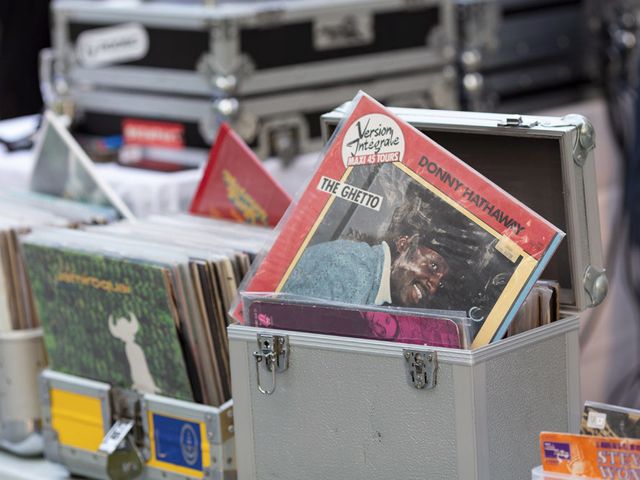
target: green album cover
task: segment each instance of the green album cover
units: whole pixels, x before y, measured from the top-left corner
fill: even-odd
[[[51,368],[57,371],[110,383],[114,386],[187,400],[194,400],[177,329],[177,313],[170,286],[168,269],[162,266],[119,258],[29,243],[27,239],[23,246],[26,264],[39,317],[44,330],[44,340]]]

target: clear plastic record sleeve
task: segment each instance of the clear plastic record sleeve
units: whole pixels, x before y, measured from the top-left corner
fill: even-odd
[[[471,348],[476,348],[501,339],[519,308],[564,236],[563,232],[367,95],[360,91],[324,150],[315,172],[277,227],[275,239],[270,249],[259,256],[240,288],[243,293],[271,292],[359,305],[462,311],[473,320]],[[238,301],[230,313],[236,321],[244,323],[242,304]]]
[[[402,343],[447,348],[467,348],[470,335],[470,319],[466,318],[464,312],[437,311],[368,306],[363,306],[325,301],[318,303],[299,297],[285,294],[276,296],[264,295],[253,295],[243,296],[244,311],[247,324],[256,327],[280,329]]]
[[[631,438],[640,439],[640,410],[627,408],[619,406],[595,402],[587,401],[585,403],[581,423],[581,434],[608,437]]]

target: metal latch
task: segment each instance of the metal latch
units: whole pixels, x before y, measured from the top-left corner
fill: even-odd
[[[143,443],[144,433],[139,421],[140,415],[140,396],[137,392],[126,389],[112,388],[110,392],[111,396],[111,406],[114,419],[114,423],[104,438],[98,451],[106,456],[106,466],[108,478],[112,480],[131,480],[139,478],[143,472],[145,460],[140,448]]]
[[[276,373],[284,372],[288,368],[289,362],[289,345],[287,336],[267,334],[258,334],[257,338],[258,346],[258,351],[252,352],[256,363],[256,374],[258,389],[262,394],[269,395],[273,394],[276,389]],[[271,388],[263,388],[260,373],[260,364],[263,364],[267,371],[271,373]]]
[[[539,121],[533,121],[528,123],[523,120],[522,116],[511,116],[506,118],[504,122],[499,122],[498,125],[500,127],[511,127],[530,128],[539,125]]]
[[[107,473],[109,478],[113,480],[132,480],[138,478],[142,473],[144,465],[144,460],[138,448],[132,440],[131,435],[133,429],[136,421],[128,419],[120,419],[115,422],[100,444],[98,451],[107,456]]]
[[[407,370],[410,383],[417,389],[432,389],[436,386],[438,365],[437,360],[437,353],[433,351],[420,351],[407,349],[403,349],[403,354],[407,363]]]

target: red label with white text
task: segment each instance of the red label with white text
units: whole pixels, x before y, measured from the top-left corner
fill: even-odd
[[[174,123],[132,119],[124,119],[122,126],[123,139],[125,144],[170,148],[184,148],[184,125],[178,123]]]

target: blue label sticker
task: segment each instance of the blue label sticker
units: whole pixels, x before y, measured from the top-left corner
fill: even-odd
[[[200,425],[196,423],[156,414],[152,414],[155,446],[155,456],[157,460],[179,466],[202,471],[202,451],[200,429]]]
[[[571,459],[570,447],[570,443],[552,442],[544,442],[544,446],[543,444],[545,458],[563,460],[567,461]]]

